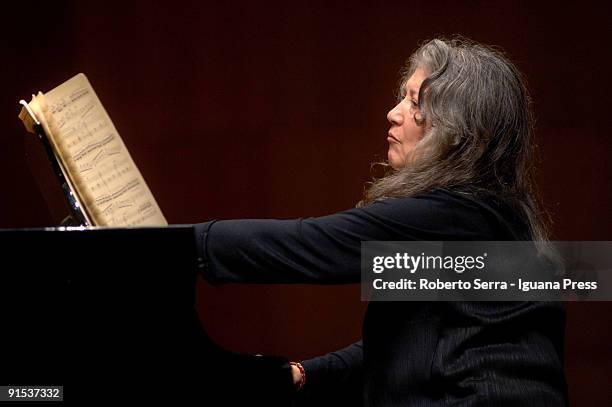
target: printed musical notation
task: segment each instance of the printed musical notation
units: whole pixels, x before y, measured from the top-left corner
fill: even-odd
[[[108,115],[85,76],[80,74],[44,95],[46,103],[47,120],[53,140],[68,168],[75,185],[87,208],[98,225],[153,225],[166,224],[164,217]]]

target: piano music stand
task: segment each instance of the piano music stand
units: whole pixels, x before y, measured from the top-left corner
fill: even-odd
[[[54,175],[58,182],[62,193],[67,201],[69,209],[69,214],[64,213],[61,215],[53,213],[56,217],[61,216],[60,226],[92,226],[93,224],[84,207],[81,203],[78,195],[67,173],[61,160],[55,152],[41,122],[38,119],[26,101],[20,99],[20,104],[30,117],[37,138],[43,149]],[[59,209],[57,203],[51,204],[57,198],[51,195],[57,194],[56,189],[42,181],[39,187],[52,212],[58,212],[64,210],[64,208]],[[35,170],[29,162],[32,172],[39,173],[45,169],[36,168]],[[39,174],[34,174],[37,179]]]

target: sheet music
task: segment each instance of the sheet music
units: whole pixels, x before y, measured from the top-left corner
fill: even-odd
[[[86,208],[96,224],[106,226],[163,225],[168,224],[117,131],[86,77],[79,74],[46,94],[35,97],[45,118],[45,129],[66,167]]]

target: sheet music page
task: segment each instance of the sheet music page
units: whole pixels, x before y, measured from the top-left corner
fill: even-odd
[[[31,106],[44,115],[43,125],[60,156],[86,209],[97,226],[168,225],[152,194],[126,148],[111,120],[84,74],[79,74],[47,93],[37,95]]]

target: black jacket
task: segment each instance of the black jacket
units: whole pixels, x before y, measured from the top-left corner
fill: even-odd
[[[304,362],[309,380],[305,393],[314,397],[319,390],[326,394],[337,385],[339,389],[348,383],[360,383],[364,406],[527,406],[557,406],[566,404],[566,386],[563,371],[563,342],[565,321],[563,308],[559,303],[527,302],[371,302],[368,307],[363,326],[363,347],[358,343],[342,351]],[[524,225],[508,207],[490,200],[469,198],[456,192],[440,190],[412,197],[388,199],[328,216],[293,220],[242,220],[212,221],[196,225],[200,266],[203,276],[212,283],[300,283],[323,284],[351,283],[360,282],[360,250],[362,241],[445,240],[521,240],[527,238]]]

